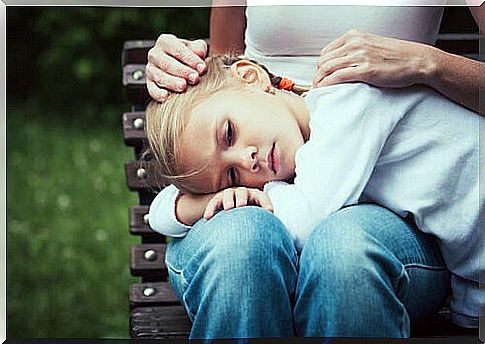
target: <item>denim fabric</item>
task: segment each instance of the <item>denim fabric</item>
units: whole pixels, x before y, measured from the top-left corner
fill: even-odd
[[[375,205],[359,205],[342,209],[321,223],[312,234],[299,257],[283,224],[272,214],[258,207],[246,207],[220,212],[211,221],[201,220],[194,225],[185,238],[171,240],[166,257],[170,281],[193,323],[190,338],[243,338],[277,336],[314,336],[325,337],[336,336],[409,337],[411,322],[418,322],[437,311],[445,301],[449,288],[449,277],[434,239],[422,233],[393,213]]]

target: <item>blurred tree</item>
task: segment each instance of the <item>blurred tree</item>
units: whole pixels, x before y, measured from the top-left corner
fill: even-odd
[[[123,104],[120,69],[120,55],[124,41],[130,39],[155,39],[161,32],[169,32],[187,38],[195,38],[208,37],[209,8],[120,8],[98,7],[9,7],[7,9],[7,66],[8,100],[14,104],[27,103],[44,109],[43,116],[82,116],[84,121],[96,118],[97,122],[107,120],[109,124],[119,123],[119,117],[109,118],[114,113],[113,109]]]

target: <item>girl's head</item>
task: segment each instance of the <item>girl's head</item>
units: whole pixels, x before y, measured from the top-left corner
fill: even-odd
[[[160,176],[164,182],[172,183],[183,190],[193,193],[211,193],[227,187],[239,185],[260,188],[269,180],[287,180],[293,178],[295,171],[295,152],[309,138],[308,112],[302,99],[298,96],[277,90],[272,85],[270,75],[265,69],[252,61],[226,56],[216,56],[206,59],[207,71],[196,86],[188,86],[187,92],[171,95],[165,103],[151,102],[146,109],[148,139],[152,152],[159,163]]]

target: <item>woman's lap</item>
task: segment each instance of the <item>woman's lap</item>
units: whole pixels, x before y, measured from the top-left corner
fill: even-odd
[[[439,308],[447,293],[448,277],[434,240],[413,228],[390,211],[374,205],[359,205],[343,209],[330,217],[318,226],[303,249],[299,262],[290,237],[283,225],[275,216],[260,208],[247,207],[221,212],[210,221],[200,220],[184,239],[173,239],[167,252],[167,262],[171,282],[193,321],[192,338],[244,337],[305,335],[310,336],[375,336],[400,337],[409,335],[409,316],[414,323],[418,318]]]

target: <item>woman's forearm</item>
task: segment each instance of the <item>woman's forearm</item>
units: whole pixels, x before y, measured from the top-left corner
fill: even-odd
[[[209,54],[211,55],[231,52],[242,54],[245,48],[244,39],[246,25],[245,10],[246,9],[244,0],[231,1],[221,0],[214,0],[211,12],[210,25],[210,45]],[[240,6],[226,6],[229,4],[234,4],[236,3]]]
[[[479,111],[479,99],[480,89],[485,89],[485,63],[461,56],[448,53],[431,46],[424,46],[425,52],[423,61],[425,61],[424,67],[420,69],[420,76],[418,82],[430,86],[445,96],[466,107],[484,116],[483,111]]]

